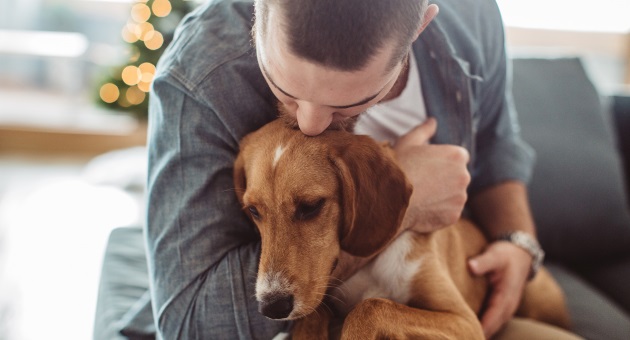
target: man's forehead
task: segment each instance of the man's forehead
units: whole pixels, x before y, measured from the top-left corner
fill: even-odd
[[[343,71],[328,67],[321,64],[304,59],[287,52],[287,49],[280,46],[270,46],[275,39],[258,39],[256,51],[261,69],[270,84],[287,96],[298,99],[302,99],[299,92],[302,85],[309,83],[317,85],[311,90],[321,91],[325,88],[345,89],[349,96],[341,103],[326,103],[330,106],[342,108],[360,105],[374,98],[393,80],[397,77],[400,71],[400,67],[396,67],[386,74],[381,70],[385,67],[386,61],[376,62],[364,70],[360,71]]]

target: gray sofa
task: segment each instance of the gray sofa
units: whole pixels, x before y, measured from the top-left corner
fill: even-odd
[[[530,143],[537,153],[537,163],[530,187],[531,206],[538,226],[540,240],[547,253],[547,265],[565,290],[574,323],[575,332],[589,339],[630,339],[630,213],[626,188],[630,165],[630,99],[622,96],[602,98],[589,80],[579,59],[567,58],[563,59],[515,59],[513,63],[514,79],[513,92],[524,139]],[[154,335],[142,233],[140,227],[125,227],[114,230],[110,236],[102,269],[94,331],[94,339],[153,339]],[[624,172],[624,159],[628,162]]]
[[[623,159],[630,160],[630,107],[625,96],[601,98],[593,86],[578,59],[522,59],[514,61],[514,79],[513,92],[524,139],[537,151],[537,161],[533,178],[529,188],[530,200],[541,243],[546,251],[548,265],[566,292],[574,323],[575,332],[589,339],[630,339],[630,234],[630,212],[625,184],[630,177],[624,176]]]

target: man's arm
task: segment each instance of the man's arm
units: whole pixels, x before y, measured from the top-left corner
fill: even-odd
[[[254,229],[244,216],[233,191],[232,164],[238,149],[238,142],[220,118],[206,105],[192,98],[184,87],[168,76],[155,79],[151,98],[149,140],[148,217],[146,234],[153,307],[159,337],[166,339],[217,339],[254,338],[270,339],[281,330],[286,324],[269,320],[257,312],[254,287],[259,250],[259,240]]]
[[[512,98],[507,57],[504,45],[503,27],[497,6],[494,1],[479,2],[480,16],[484,16],[484,25],[480,30],[480,48],[485,56],[483,68],[484,72],[479,101],[479,109],[477,113],[478,131],[475,141],[475,161],[472,165],[473,177],[471,182],[469,203],[474,216],[490,239],[508,232],[524,231],[535,237],[535,227],[527,199],[526,184],[531,175],[534,158],[533,151],[520,138],[518,124]],[[489,276],[492,289],[487,308],[481,318],[483,328],[487,337],[491,337],[515,312],[530,270],[532,259],[529,253],[515,245],[507,242],[492,242],[482,254],[472,259],[469,264],[473,274]]]
[[[488,338],[513,316],[520,302],[523,289],[531,269],[532,259],[531,255],[520,247],[508,242],[494,242],[487,248],[483,254],[470,260],[469,265],[474,274],[481,275],[488,275],[493,287],[492,293],[488,301],[487,309],[481,320],[485,334]],[[477,221],[483,226],[490,239],[494,239],[500,235],[516,231],[523,231],[535,237],[535,228],[527,200],[526,188],[522,183],[514,181],[508,181],[489,188],[471,198],[470,203]]]
[[[495,239],[501,235],[515,231],[523,231],[535,237],[535,228],[527,197],[527,190],[525,186],[522,182],[514,181],[505,181],[480,192],[470,199],[470,205],[474,212],[476,220],[484,226],[487,236],[491,239]]]

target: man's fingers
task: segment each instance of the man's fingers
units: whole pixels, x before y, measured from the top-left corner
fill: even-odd
[[[470,259],[468,262],[468,266],[472,273],[478,276],[481,276],[486,274],[497,269],[499,265],[498,260],[496,254],[491,253],[487,252],[482,253],[482,254]]]
[[[487,339],[494,336],[513,315],[518,305],[520,297],[515,299],[513,295],[509,292],[495,286],[488,301],[487,307],[481,319],[482,328]]]
[[[519,276],[518,266],[515,267],[514,260],[519,259],[511,254],[512,249],[512,245],[506,242],[493,242],[482,254],[472,258],[467,262],[471,272],[475,275],[486,275],[491,285],[491,290],[486,309],[481,319],[482,328],[487,339],[491,337],[514,315],[520,301],[523,289],[523,284],[525,280],[525,276]]]
[[[426,121],[414,128],[406,134],[399,139],[398,143],[404,144],[408,143],[417,145],[428,144],[429,140],[433,137],[437,129],[437,121],[434,117],[429,117]]]
[[[493,294],[489,301],[487,309],[483,315],[481,321],[483,331],[487,340],[494,335],[506,321],[504,316],[505,312],[503,306],[500,305],[501,297],[497,294]]]

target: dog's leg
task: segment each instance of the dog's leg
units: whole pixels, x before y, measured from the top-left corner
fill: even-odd
[[[570,330],[570,322],[569,313],[567,308],[563,291],[555,280],[545,268],[541,269],[533,280],[526,285],[522,300],[516,314],[519,316],[533,319],[554,325],[565,329]]]
[[[451,277],[445,261],[439,256],[435,256],[436,252],[425,253],[421,258],[422,264],[414,279],[411,289],[411,295],[405,305],[381,298],[373,298],[364,300],[351,311],[346,318],[342,332],[342,339],[468,339],[474,339],[485,340],[482,328],[475,311],[471,308]],[[430,244],[419,243],[420,249],[428,250],[431,244],[438,244],[424,237],[418,237],[418,243],[428,240]]]
[[[415,308],[396,303],[390,300],[379,298],[371,298],[364,301],[355,307],[345,320],[342,332],[342,339],[348,340],[361,339],[477,339],[481,340],[485,339],[479,323],[474,313],[461,314],[443,311],[433,311]]]
[[[317,308],[315,312],[311,313],[303,318],[296,320],[294,323],[292,334],[292,339],[297,340],[329,340],[329,327],[332,319],[332,315],[328,307],[327,307],[322,304]]]

